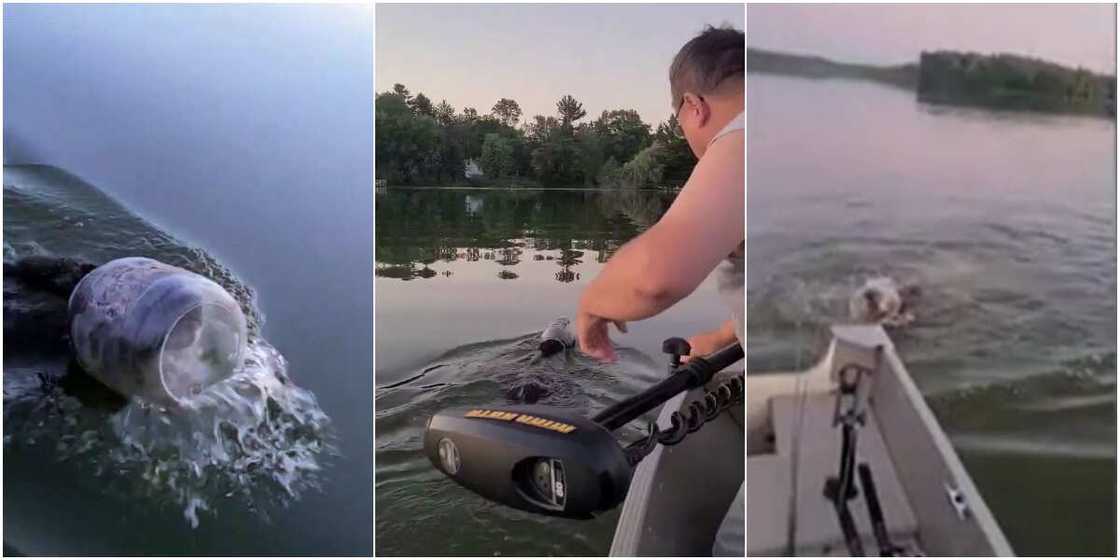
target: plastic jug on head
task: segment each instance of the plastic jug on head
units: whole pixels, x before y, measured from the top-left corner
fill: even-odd
[[[92,376],[119,393],[161,404],[184,404],[210,386],[231,376],[242,361],[247,343],[247,321],[237,301],[218,284],[198,274],[148,258],[133,257],[114,260],[95,269],[81,280],[70,297],[68,308],[71,342],[79,364]]]

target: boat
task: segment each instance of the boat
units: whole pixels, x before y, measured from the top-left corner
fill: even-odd
[[[832,339],[825,357],[813,367],[798,374],[780,373],[749,375],[746,381],[747,428],[747,556],[801,555],[822,556],[871,554],[876,555],[977,556],[1011,556],[1015,553],[905,367],[887,333],[878,325],[832,326]],[[668,470],[650,475],[654,485],[677,474]],[[672,504],[663,503],[658,506],[673,511]]]
[[[549,407],[458,408],[442,411],[429,420],[424,446],[434,466],[464,486],[492,500],[533,513],[585,519],[623,503],[610,551],[611,556],[711,556],[722,525],[739,492],[745,493],[745,548],[747,556],[864,556],[868,551],[883,556],[1011,556],[1015,554],[881,325],[832,326],[832,340],[823,359],[805,372],[744,375],[733,368],[744,356],[737,343],[681,368],[678,338],[667,340],[664,347],[673,355],[668,378],[586,420]],[[650,435],[622,449],[611,432],[655,407],[663,402]]]
[[[638,464],[622,507],[610,550],[610,556],[711,556],[716,535],[744,480],[743,458],[745,450],[744,411],[742,405],[728,409],[680,442],[671,446],[659,445]],[[669,426],[672,413],[686,414],[690,404],[703,399],[705,392],[714,390],[728,379],[743,376],[743,372],[732,369],[719,372],[706,386],[679,394],[665,403],[659,411],[657,422],[662,427]]]

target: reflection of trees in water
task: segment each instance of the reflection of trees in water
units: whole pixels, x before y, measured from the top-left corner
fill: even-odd
[[[570,267],[582,263],[580,259],[584,254],[584,251],[568,250],[566,249],[561,251],[561,256],[559,260],[560,265],[564,267]]]
[[[557,281],[566,283],[580,279],[578,268],[590,251],[596,263],[604,263],[627,241],[654,223],[671,203],[674,193],[647,191],[505,191],[421,190],[392,189],[378,198],[376,217],[377,276],[406,280],[451,274],[434,272],[428,265],[440,262],[492,260],[501,267],[516,267],[530,250],[534,261],[556,260],[560,270],[554,274]],[[517,278],[517,274],[507,270],[512,275],[499,276],[505,279]]]
[[[563,283],[568,283],[572,282],[581,278],[580,274],[570,270],[565,269],[556,273],[555,276],[556,280]]]
[[[406,281],[416,279],[427,279],[436,276],[438,273],[426,265],[422,265],[418,267],[416,263],[411,263],[400,265],[383,265],[379,263],[375,268],[375,276],[380,277],[400,279]],[[448,277],[451,275],[451,271],[445,271],[444,275]]]
[[[379,263],[375,268],[375,276],[408,280],[412,279],[415,275],[415,267],[410,263],[406,265],[383,265]]]
[[[561,267],[561,271],[557,272],[555,276],[558,282],[569,283],[575,280],[580,279],[580,275],[572,270],[572,267],[582,263],[580,259],[585,253],[582,251],[563,249],[558,263]]]
[[[520,261],[520,257],[523,252],[521,247],[515,247],[506,248],[500,249],[495,252],[497,258],[495,259],[498,264],[504,266],[512,266],[518,264]]]
[[[613,190],[603,194],[598,203],[604,212],[612,212],[624,215],[634,224],[644,231],[658,221],[672,202],[672,198],[666,199],[664,195],[659,196],[651,195],[647,192],[634,190]]]
[[[435,250],[438,259],[447,262],[452,262],[458,259],[458,253],[456,248],[452,247],[437,247]]]

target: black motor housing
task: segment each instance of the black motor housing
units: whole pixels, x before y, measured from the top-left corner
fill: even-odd
[[[424,450],[433,465],[460,484],[488,499],[526,511],[571,518],[584,519],[615,507],[623,501],[627,493],[633,470],[623,449],[611,433],[597,423],[568,413],[565,409],[541,406],[449,408],[430,418],[424,438]]]

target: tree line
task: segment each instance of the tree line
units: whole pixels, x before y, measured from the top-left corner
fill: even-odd
[[[1020,108],[1053,111],[1072,111],[1115,115],[1116,101],[1116,80],[1114,76],[1097,74],[1082,68],[1071,68],[1043,60],[1008,54],[988,55],[950,51],[921,52],[918,91],[920,99],[936,102],[958,102],[1010,108]]]
[[[673,115],[655,128],[643,121],[634,109],[605,110],[595,120],[589,120],[581,102],[566,94],[557,101],[555,115],[537,115],[524,120],[520,106],[514,99],[500,98],[486,115],[469,106],[458,111],[444,99],[437,104],[421,92],[414,95],[402,84],[395,84],[392,90],[376,95],[376,161],[378,178],[392,185],[494,185],[509,186],[641,188],[682,186],[696,162]],[[472,162],[479,173],[466,173]]]

